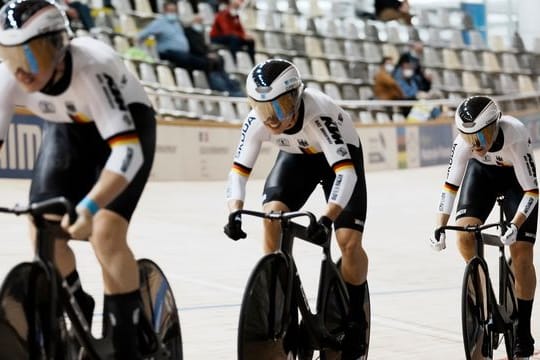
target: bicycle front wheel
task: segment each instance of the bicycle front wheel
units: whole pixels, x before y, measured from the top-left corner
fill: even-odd
[[[513,354],[515,342],[515,329],[514,325],[517,320],[517,300],[515,294],[515,279],[509,264],[505,262],[506,272],[506,277],[502,278],[502,283],[501,303],[512,323],[507,326],[504,333],[504,339],[506,352],[509,359],[513,359]]]
[[[292,290],[290,271],[285,256],[277,252],[263,257],[256,266],[249,279],[245,290],[240,311],[238,331],[238,360],[294,359],[296,352],[294,344],[295,339],[290,337],[296,332],[298,315],[291,298]]]
[[[479,258],[474,258],[467,264],[464,275],[462,289],[462,326],[465,354],[467,360],[486,359],[492,359],[493,355],[493,348],[491,332],[488,326],[492,316],[490,305],[488,284],[489,280],[487,270]]]
[[[140,289],[146,316],[160,342],[165,347],[159,352],[165,354],[159,357],[174,360],[181,360],[183,357],[181,332],[178,311],[172,290],[164,274],[157,264],[148,259],[139,259],[138,263],[140,274],[140,280],[141,284]]]

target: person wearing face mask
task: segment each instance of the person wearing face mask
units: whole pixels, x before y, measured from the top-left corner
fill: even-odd
[[[383,100],[400,100],[405,98],[404,94],[400,87],[396,81],[392,76],[392,74],[394,67],[391,57],[384,57],[382,61],[378,71],[374,77],[374,81],[373,92],[376,99]]]
[[[393,72],[393,76],[400,88],[404,95],[403,100],[416,100],[418,95],[419,90],[417,84],[414,80],[414,71],[413,64],[409,56],[401,56],[396,67]],[[412,107],[402,107],[402,112],[404,116],[408,115]]]
[[[420,41],[414,41],[410,46],[410,50],[401,55],[404,56],[408,56],[413,66],[414,72],[414,79],[420,91],[429,92],[431,89],[432,78],[430,74],[427,74],[424,70],[422,66],[421,60],[423,56],[423,43]]]
[[[239,15],[239,9],[243,6],[244,0],[229,0],[227,7],[217,13],[214,20],[210,33],[210,38],[212,43],[223,45],[229,49],[235,57],[238,51],[243,50],[247,51],[253,63],[255,62],[254,58],[255,52],[255,43],[253,38],[250,34],[246,33],[241,23]]]
[[[249,103],[252,109],[245,119],[240,140],[229,175],[227,202],[230,213],[243,208],[246,186],[250,173],[254,166],[263,142],[273,142],[280,150],[276,161],[266,180],[263,197],[263,210],[267,212],[295,211],[300,209],[320,183],[327,200],[325,210],[310,235],[315,240],[324,242],[334,227],[336,240],[342,252],[341,270],[349,295],[349,323],[345,331],[342,359],[359,359],[365,354],[366,328],[366,314],[363,307],[367,286],[368,259],[362,243],[367,206],[366,184],[361,143],[350,116],[328,96],[317,90],[305,87],[296,66],[288,61],[280,59],[271,59],[255,66],[247,76],[246,85]],[[278,222],[264,221],[264,253],[270,253],[279,249],[280,226]],[[224,228],[224,233],[234,241],[245,237],[240,217],[230,216]]]
[[[163,13],[141,30],[137,36],[138,43],[142,43],[147,38],[151,36],[155,36],[158,55],[161,59],[170,61],[177,66],[192,69],[205,69],[210,67],[209,60],[193,56],[190,51],[190,46],[183,27],[178,16],[177,7],[176,2],[166,2],[163,7]]]

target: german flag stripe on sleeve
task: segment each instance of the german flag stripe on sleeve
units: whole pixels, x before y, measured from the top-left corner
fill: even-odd
[[[317,152],[314,148],[310,147],[306,148],[300,148],[301,151],[305,154],[310,154],[308,155],[314,154],[318,153]]]
[[[242,176],[247,177],[249,176],[252,170],[253,169],[244,166],[238,163],[234,162],[231,170],[234,172],[235,172]]]
[[[136,132],[134,131],[128,131],[130,132],[125,132],[117,134],[107,139],[107,143],[108,142],[110,147],[112,147],[120,145],[132,144],[137,143],[139,142],[139,138]]]
[[[530,189],[532,190],[527,190],[526,189],[525,194],[530,196],[533,197],[538,197],[539,193],[538,189]]]
[[[336,172],[341,171],[349,168],[353,168],[354,170],[354,165],[351,160],[342,160],[337,162],[332,166],[332,167],[335,173]]]
[[[447,182],[446,181],[443,187],[443,190],[445,190],[451,193],[457,193],[459,187],[454,185]]]

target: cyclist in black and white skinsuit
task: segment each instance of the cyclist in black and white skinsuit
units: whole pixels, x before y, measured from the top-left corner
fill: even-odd
[[[30,202],[39,201],[63,195],[76,205],[76,221],[71,225],[66,215],[61,224],[75,240],[89,238],[102,268],[105,296],[105,323],[110,323],[117,359],[136,359],[140,357],[137,345],[136,327],[140,310],[138,266],[126,240],[129,221],[148,178],[154,155],[156,126],[154,112],[142,86],[125,67],[121,59],[111,47],[91,38],[69,38],[70,30],[64,13],[54,4],[45,0],[17,0],[7,3],[0,11],[0,56],[4,61],[0,66],[0,141],[4,140],[16,105],[23,106],[45,120],[43,140],[35,167],[30,193]],[[65,241],[57,241],[55,250],[58,269],[66,279],[90,321],[94,303],[90,296],[83,292],[76,269],[74,254]],[[50,220],[60,226],[60,217],[51,213]]]
[[[501,240],[510,248],[515,278],[519,318],[517,336],[516,357],[527,357],[533,355],[534,343],[530,331],[530,321],[536,282],[535,268],[533,262],[533,246],[535,242],[537,228],[538,188],[536,169],[529,133],[525,126],[517,119],[511,116],[503,115],[494,101],[487,96],[475,96],[464,100],[456,110],[455,119],[456,125],[460,133],[454,141],[447,176],[439,202],[437,227],[447,224],[458,188],[462,185],[456,213],[456,222],[458,226],[480,224],[485,221],[492,209],[498,195],[505,195],[504,211],[511,224]],[[472,234],[458,232],[458,247],[465,260],[470,260],[474,255],[474,239]],[[432,236],[431,243],[434,248],[439,251],[445,248],[445,233],[438,239]]]
[[[327,198],[327,207],[324,215],[320,217],[314,236],[324,241],[334,223],[337,241],[342,251],[342,273],[351,298],[351,329],[348,337],[354,345],[348,347],[344,353],[345,358],[357,358],[362,354],[363,332],[366,321],[362,303],[367,283],[367,256],[362,246],[362,236],[366,214],[366,188],[361,143],[349,115],[328,96],[316,90],[304,88],[296,67],[288,61],[273,59],[256,65],[247,78],[248,99],[253,109],[248,115],[242,127],[241,136],[230,174],[227,197],[230,212],[243,208],[246,183],[256,160],[263,142],[268,141],[277,145],[280,151],[274,166],[266,180],[263,197],[264,212],[299,210],[320,182]],[[279,223],[264,221],[264,252],[269,253],[279,249]],[[231,220],[225,227],[225,234],[236,240],[246,236],[241,227],[241,218]],[[362,340],[352,340],[356,336]]]

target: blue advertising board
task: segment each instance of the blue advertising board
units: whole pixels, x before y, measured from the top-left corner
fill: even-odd
[[[424,126],[419,127],[420,155],[420,166],[427,166],[438,165],[447,163],[449,159],[451,146],[453,142],[452,126],[449,124],[440,124],[442,125]]]
[[[5,178],[30,178],[32,173],[39,148],[41,144],[43,120],[33,115],[21,115],[17,114],[13,118],[5,141],[0,152],[0,177]]]

